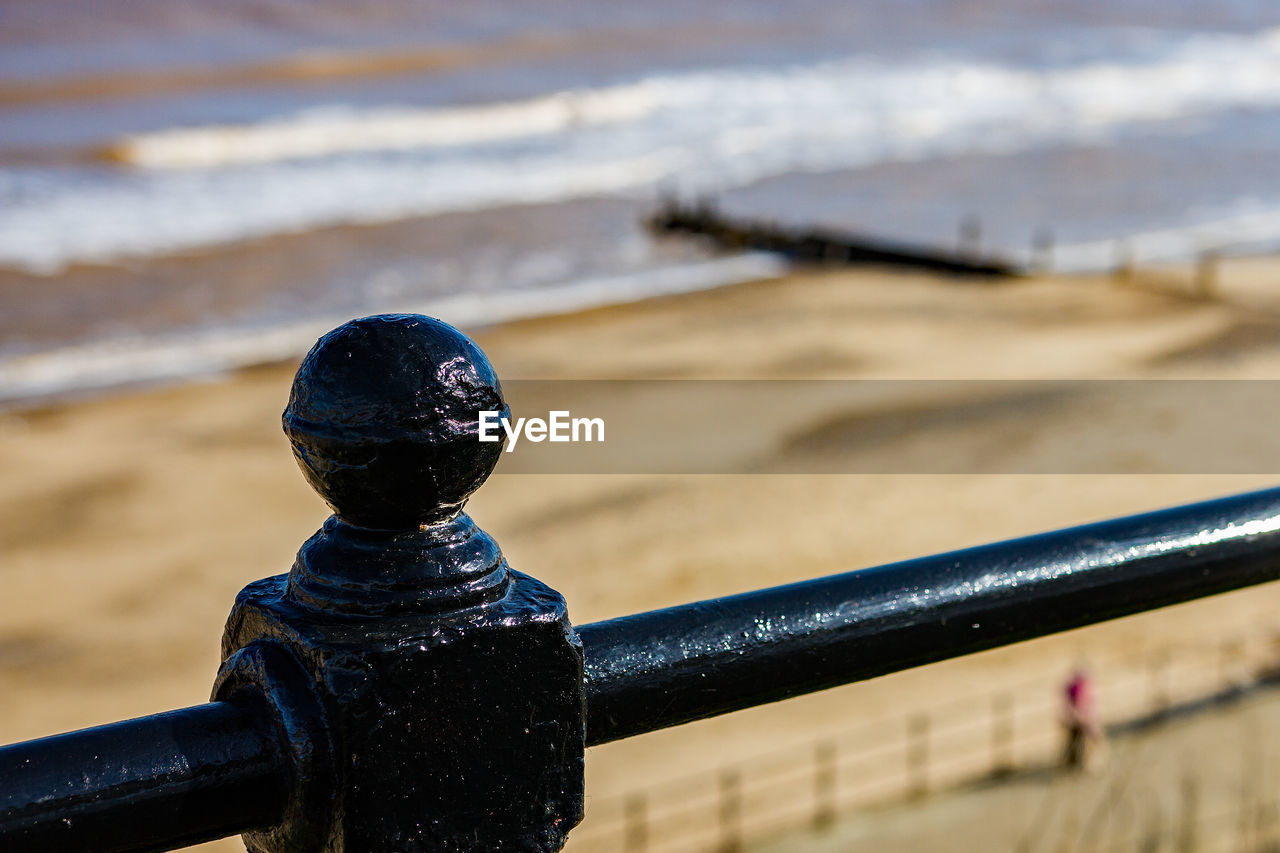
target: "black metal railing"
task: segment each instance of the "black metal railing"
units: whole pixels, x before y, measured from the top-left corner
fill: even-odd
[[[1280,489],[1268,490],[574,628],[559,594],[507,565],[496,543],[459,510],[492,470],[503,445],[477,441],[478,411],[507,409],[496,376],[482,352],[460,332],[423,316],[387,315],[350,322],[321,339],[299,368],[283,423],[304,474],[336,512],[301,549],[291,572],[246,586],[230,614],[210,704],[0,749],[0,848],[7,850],[160,850],[240,833],[253,851],[552,851],[582,818],[584,747],[1280,577]]]

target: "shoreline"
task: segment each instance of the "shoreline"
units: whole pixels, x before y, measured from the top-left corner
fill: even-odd
[[[301,358],[319,336],[350,318],[349,314],[336,314],[293,322],[102,341],[0,360],[0,411],[74,402],[82,396],[108,394],[117,390],[143,389],[211,377],[242,369],[286,363]],[[653,299],[778,278],[787,273],[787,262],[763,253],[750,253],[602,278],[582,280],[556,287],[449,296],[429,300],[389,304],[382,313],[420,313],[435,316],[469,332],[530,318],[565,316],[605,306],[640,303]]]
[[[204,381],[241,370],[295,362],[322,333],[364,312],[335,310],[320,316],[181,331],[122,336],[0,358],[0,413],[68,404],[109,395]],[[800,276],[840,274],[872,278],[922,274],[877,265],[794,266],[784,258],[763,251],[684,260],[635,272],[576,280],[557,286],[384,300],[378,313],[421,313],[437,317],[472,334],[515,322],[571,316],[606,306],[640,305],[674,296]],[[1039,280],[1119,281],[1130,289],[1149,289],[1165,295],[1197,299],[1218,297],[1218,293],[1204,293],[1205,284],[1216,290],[1225,267],[1246,269],[1253,298],[1261,294],[1255,278],[1277,258],[1275,254],[1217,255],[1209,271],[1200,263],[1163,263],[1102,273],[1034,274],[994,285],[1016,287]],[[966,284],[938,274],[935,279],[954,287]]]

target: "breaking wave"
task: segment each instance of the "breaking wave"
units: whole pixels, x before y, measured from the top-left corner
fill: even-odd
[[[0,169],[0,264],[53,273],[71,263],[166,252],[331,225],[379,222],[443,212],[667,188],[688,192],[718,191],[789,172],[852,169],[883,163],[982,153],[1004,154],[1042,146],[1098,141],[1133,125],[1237,109],[1280,107],[1280,29],[1248,35],[1180,35],[1109,60],[1057,66],[1027,67],[937,57],[892,64],[856,58],[781,68],[737,68],[663,74],[624,84],[549,95],[518,102],[442,108],[334,109],[308,112],[254,125],[174,129],[120,140],[109,152],[127,168]]]

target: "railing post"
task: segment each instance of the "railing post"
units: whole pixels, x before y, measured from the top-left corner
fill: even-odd
[[[1259,805],[1262,799],[1263,767],[1263,753],[1262,746],[1264,739],[1253,721],[1248,721],[1242,727],[1241,747],[1241,770],[1238,826],[1239,836],[1237,850],[1255,850],[1260,848],[1261,840],[1259,814]]]
[[[294,702],[276,715],[294,755],[294,775],[284,823],[244,837],[254,853],[429,851],[557,851],[582,816],[584,720],[582,649],[557,592],[509,568],[495,541],[461,512],[464,502],[494,469],[503,444],[477,440],[479,410],[508,412],[497,378],[483,353],[462,333],[438,321],[414,315],[386,315],[353,321],[324,336],[303,360],[282,420],[304,476],[336,512],[301,549],[290,573],[251,584],[240,593],[227,624],[215,700],[251,689],[267,695],[314,698],[314,708]],[[323,737],[296,738],[306,717],[320,718]]]
[[[1224,692],[1241,688],[1242,680],[1239,676],[1239,661],[1244,657],[1241,640],[1234,637],[1221,639],[1219,646],[1219,676],[1221,688]]]
[[[719,782],[720,804],[719,808],[720,826],[720,841],[717,853],[734,853],[742,848],[742,805],[741,774],[736,769],[729,769],[720,773]]]
[[[928,793],[929,785],[929,738],[930,722],[928,714],[920,713],[910,717],[907,722],[907,773],[908,781],[907,796],[913,798],[922,797]]]
[[[1214,250],[1207,250],[1200,253],[1196,266],[1195,281],[1196,296],[1206,299],[1213,297],[1217,289],[1218,281],[1218,272],[1220,253]]]
[[[814,759],[814,803],[813,828],[819,830],[827,828],[834,822],[836,814],[837,770],[837,750],[835,740],[826,739],[819,742],[815,748]]]
[[[625,803],[625,833],[623,850],[627,853],[644,853],[648,845],[647,801],[644,793],[635,793],[628,797]]]
[[[1197,780],[1192,770],[1186,769],[1183,776],[1180,794],[1178,835],[1176,849],[1178,853],[1196,853],[1198,846],[1198,825],[1199,821]]]
[[[1035,232],[1032,239],[1032,265],[1037,272],[1044,275],[1052,274],[1054,266],[1054,233],[1049,227],[1040,227]]]
[[[1135,263],[1132,246],[1127,239],[1116,240],[1114,265],[1112,276],[1115,281],[1121,284],[1132,284],[1135,277]]]
[[[1172,702],[1168,679],[1170,662],[1170,656],[1168,650],[1160,650],[1148,660],[1148,699],[1151,715],[1156,716],[1163,716],[1168,713]]]
[[[981,252],[982,222],[976,214],[971,214],[962,218],[958,225],[958,255],[962,257],[967,256],[976,258]]]
[[[1014,730],[1015,708],[1013,692],[998,692],[992,697],[991,772],[993,776],[1001,776],[1012,772],[1014,768]]]
[[[1164,813],[1158,799],[1150,797],[1147,801],[1147,808],[1144,826],[1140,839],[1139,850],[1143,853],[1157,853],[1164,847],[1163,843],[1165,838],[1164,821]]]

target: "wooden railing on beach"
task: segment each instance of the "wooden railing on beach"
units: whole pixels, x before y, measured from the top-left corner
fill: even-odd
[[[589,797],[584,821],[565,849],[571,853],[718,853],[797,832],[820,836],[839,820],[854,819],[862,812],[970,783],[1059,765],[1063,743],[1061,686],[1063,673],[1045,673],[1042,677],[940,702],[905,713],[823,733],[805,746],[773,750],[695,773],[602,797]],[[1107,728],[1118,730],[1160,720],[1274,681],[1280,664],[1280,626],[1278,622],[1210,641],[1163,647],[1145,654],[1141,663],[1122,655],[1090,662]]]

